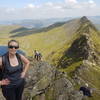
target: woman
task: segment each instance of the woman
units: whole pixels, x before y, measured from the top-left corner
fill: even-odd
[[[8,43],[8,51],[4,56],[0,58],[0,66],[2,66],[1,69],[3,69],[3,79],[7,79],[11,82],[7,85],[3,85],[2,87],[2,91],[3,95],[6,99],[7,100],[22,100],[22,95],[25,83],[25,76],[29,67],[29,63],[30,63],[28,59],[21,54],[16,53],[19,47],[19,43],[15,40],[10,40]],[[3,60],[5,57],[5,63]]]

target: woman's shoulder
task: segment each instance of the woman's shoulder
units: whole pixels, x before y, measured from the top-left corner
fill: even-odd
[[[0,60],[2,60],[2,56],[0,56]]]
[[[25,56],[19,53],[16,54],[22,58],[23,57],[25,57]]]
[[[2,56],[0,56],[0,66],[2,66]]]
[[[29,61],[27,57],[21,54],[19,54],[21,58],[21,60],[25,63],[29,63]]]
[[[21,60],[25,59],[26,57],[23,55],[18,53],[17,55],[19,56]]]

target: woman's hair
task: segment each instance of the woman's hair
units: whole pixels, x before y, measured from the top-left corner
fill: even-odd
[[[19,47],[19,42],[15,40],[10,40],[8,43],[8,47],[11,42],[16,42],[18,45]]]

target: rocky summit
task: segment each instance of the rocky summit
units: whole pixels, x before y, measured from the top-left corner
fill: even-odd
[[[63,72],[58,71],[55,67],[50,65],[46,62],[42,61],[38,62],[33,61],[33,65],[32,63],[31,68],[28,74],[26,87],[24,93],[24,100],[82,100],[83,96],[82,92],[80,92],[76,90],[75,91],[71,81],[67,78],[69,77]]]

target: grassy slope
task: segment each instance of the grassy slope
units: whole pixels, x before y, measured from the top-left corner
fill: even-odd
[[[58,49],[65,43],[68,38],[66,34],[66,33],[62,27],[60,27],[55,29],[48,31],[50,32],[44,32],[40,34],[36,34],[27,36],[27,39],[26,36],[21,38],[18,38],[18,40],[19,40],[21,44],[23,49],[25,49],[25,51],[29,51],[27,53],[28,55],[32,55],[33,50],[36,49],[42,52],[42,53],[45,57],[52,52]],[[28,42],[29,40],[30,42],[31,43]]]
[[[100,24],[95,24],[95,25],[98,29],[99,31],[100,29]]]
[[[96,32],[92,30],[91,37],[92,42],[94,45],[96,50],[100,53],[100,31],[98,34],[94,33]]]
[[[100,66],[98,65],[94,65],[96,66],[90,65],[92,66],[88,66],[88,70],[83,70],[81,71],[81,75],[78,74],[78,76],[82,78],[84,81],[85,79],[85,83],[86,81],[90,86],[91,87],[96,89],[97,90],[93,92],[93,97],[92,98],[88,98],[88,100],[99,100],[100,98]],[[91,30],[91,34],[90,35],[92,42],[94,44],[94,48],[100,55],[100,34],[98,34],[93,30]],[[71,65],[64,69],[63,70],[62,68],[58,70],[62,71],[67,72],[68,76],[71,77],[72,77],[73,73],[83,62],[80,60],[78,61],[76,61],[71,64]],[[78,90],[81,85],[79,86],[74,86],[77,87]]]
[[[66,24],[62,26],[54,28],[55,29],[50,30],[47,32],[43,32],[40,34],[34,34],[27,36],[15,38],[16,39],[20,42],[21,48],[22,49],[26,52],[28,56],[32,56],[33,50],[36,49],[42,52],[44,58],[48,59],[55,62],[52,63],[57,64],[59,60],[62,56],[64,52],[65,51],[69,48],[74,39],[76,39],[79,35],[76,34],[78,33],[74,33],[77,28],[79,25],[78,21],[74,21],[76,22],[68,22],[71,24]],[[79,76],[81,77],[85,80],[92,84],[98,89],[100,89],[100,84],[99,86],[100,80],[100,71],[99,66],[91,67],[93,66],[89,67],[89,72],[88,70],[84,72],[83,70],[82,74],[85,76]],[[81,63],[82,65],[82,61],[74,61],[69,67],[65,69],[61,69],[59,70],[67,72],[70,77],[73,75],[71,73],[78,67],[79,67]],[[97,52],[100,52],[100,41],[99,43],[100,37],[96,33],[95,35],[95,31],[92,30],[91,37],[93,42],[95,46],[95,49],[99,51]],[[5,45],[10,38],[9,37],[8,39],[9,35],[8,33],[14,28],[12,27],[4,31],[3,29],[2,33],[3,32],[2,36],[4,36],[6,35],[7,38],[6,39],[0,38],[0,42],[1,46],[3,44]],[[99,100],[100,96],[95,93],[93,94],[97,97],[90,98],[90,100]],[[17,28],[16,26],[15,29]],[[78,22],[78,26],[77,24]],[[6,34],[4,34],[5,32]],[[92,76],[92,80],[91,78]]]
[[[42,52],[44,56],[48,55],[48,54],[56,49],[57,49],[62,46],[64,42],[65,43],[68,37],[67,37],[66,33],[62,27],[57,27],[59,28],[56,28],[52,30],[51,30],[48,32],[44,32],[40,34],[36,34],[22,37],[17,38],[13,38],[13,39],[17,39],[20,43],[21,49],[25,50],[28,56],[31,56],[33,52],[34,49],[36,49]],[[9,39],[10,41],[11,37],[10,39],[9,36],[10,29],[8,29],[4,28],[6,29],[4,32],[4,30],[1,31],[2,35],[1,33],[0,44],[2,45],[6,45]],[[2,32],[3,31],[3,34]]]
[[[48,57],[48,55],[50,55],[54,52],[58,52],[59,50],[63,51],[65,51],[60,49],[63,48],[65,48],[66,49],[68,46],[70,40],[72,40],[72,39],[75,35],[74,36],[74,31],[76,30],[79,25],[79,24],[78,20],[74,20],[76,21],[70,21],[65,24],[62,26],[56,27],[51,30],[47,31],[48,32],[43,32],[39,34],[40,33],[36,34],[32,34],[27,36],[22,37],[18,37],[14,38],[17,39],[20,43],[21,49],[25,50],[25,52],[26,52],[28,56],[32,56],[33,50],[37,49],[38,50],[41,52],[42,52],[44,58]],[[4,40],[2,38],[0,44],[3,45],[1,44],[6,44],[10,38],[8,38]],[[11,31],[9,30],[6,32],[4,32],[8,35],[6,37],[10,36],[9,35],[8,33]],[[3,34],[2,34],[3,36],[5,35]],[[63,45],[66,44],[66,46]],[[16,27],[15,29],[17,29]]]
[[[9,34],[11,31],[16,29],[20,27],[21,26],[15,25],[8,25],[6,26],[0,25],[0,45],[6,45],[9,39],[10,41],[10,38],[9,38],[11,34]]]

